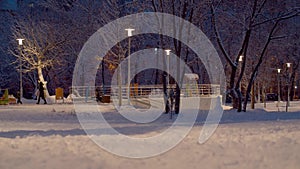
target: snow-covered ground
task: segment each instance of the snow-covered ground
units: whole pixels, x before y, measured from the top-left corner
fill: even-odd
[[[0,169],[112,169],[131,169],[135,168],[152,169],[179,169],[183,168],[190,169],[197,169],[201,168],[214,169],[232,168],[241,169],[256,169],[260,168],[265,169],[269,168],[276,169],[298,169],[300,165],[300,102],[291,102],[290,112],[285,112],[284,102],[280,104],[279,113],[275,103],[268,103],[265,109],[263,104],[256,104],[256,109],[245,112],[239,113],[229,109],[224,112],[221,123],[215,132],[209,140],[203,144],[198,144],[198,137],[207,114],[206,112],[200,112],[196,124],[188,135],[179,145],[167,152],[155,157],[140,159],[133,159],[120,157],[112,154],[104,150],[95,144],[85,133],[78,121],[72,104],[59,104],[37,105],[32,102],[28,102],[22,105],[18,105],[0,106]],[[125,122],[117,113],[112,110],[110,105],[100,105],[99,108],[105,111],[107,119],[121,132],[139,137],[160,133],[173,122],[168,115],[163,114],[156,123],[165,123],[162,128],[152,124],[140,126],[130,123]]]

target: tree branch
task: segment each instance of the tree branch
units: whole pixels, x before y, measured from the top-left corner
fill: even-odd
[[[275,17],[270,19],[267,19],[258,23],[254,24],[251,25],[252,29],[253,28],[260,25],[270,22],[274,22],[282,20],[284,20],[297,16],[299,16],[299,12],[300,13],[297,9],[296,11],[292,11],[284,14],[280,16]]]
[[[229,63],[231,67],[236,67],[237,65],[238,64],[234,63],[225,49],[218,31],[216,23],[215,10],[212,3],[211,4],[211,12],[212,16],[211,20],[213,25],[214,32],[217,40],[218,45],[222,53],[225,57],[226,59]]]

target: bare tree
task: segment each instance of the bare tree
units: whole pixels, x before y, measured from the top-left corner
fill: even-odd
[[[271,2],[268,3],[267,0],[254,0],[249,2],[233,2],[233,4],[228,1],[226,3],[219,1],[211,3],[211,11],[212,17],[211,21],[213,26],[216,40],[219,48],[222,54],[226,59],[230,66],[231,70],[229,88],[229,92],[233,99],[233,107],[237,108],[238,112],[242,111],[246,111],[247,101],[250,95],[251,89],[258,72],[259,68],[263,62],[264,57],[271,41],[281,38],[281,36],[276,36],[276,31],[280,22],[299,15],[299,12],[297,8],[289,7],[286,9],[278,9],[279,3],[275,12],[271,7]],[[258,60],[251,74],[246,90],[244,102],[244,106],[242,108],[242,101],[243,95],[241,91],[241,81],[245,72],[246,64],[249,55],[253,55],[254,51],[249,51],[249,48],[258,41],[253,41],[252,37],[256,32],[258,28],[264,28],[265,40],[262,40],[257,60]],[[240,48],[235,48],[234,57],[231,56],[223,42],[231,43],[222,37],[220,26],[227,26],[230,24],[235,26],[235,28],[230,28],[236,30],[235,36],[241,42],[236,44]],[[243,59],[240,67],[239,64],[239,60],[242,55]],[[232,5],[235,9],[230,8],[229,5]],[[244,12],[240,11],[242,7]],[[227,15],[229,17],[222,18]],[[221,21],[222,19],[222,23],[217,23]],[[239,67],[240,71],[237,71]],[[224,22],[228,23],[227,25]]]
[[[194,1],[172,0],[166,1],[156,0],[152,0],[152,4],[154,12],[170,13],[171,14],[182,18],[190,22],[194,22],[195,16],[194,18],[194,13],[198,14],[198,20],[195,22],[199,22],[201,14],[198,9],[195,12],[194,7],[195,9],[199,3],[194,3]],[[191,54],[190,49],[184,44],[180,40],[174,39],[170,39],[165,37],[160,34],[159,39],[160,48],[164,49],[165,48],[172,48],[172,51],[187,64],[191,66],[191,70],[198,61],[194,59],[190,60],[188,59]],[[180,70],[179,71],[180,65],[179,59],[176,64],[177,70],[176,77],[179,81],[175,83],[176,88],[175,103],[175,112],[179,114],[180,100],[180,95],[183,78],[180,81],[180,77],[183,77],[184,71]],[[182,38],[182,29],[183,23],[179,23],[179,25],[174,25],[177,23],[173,23],[174,31],[174,37],[178,34]],[[166,77],[167,75],[165,72],[162,77],[162,80],[165,97],[167,97],[166,83],[167,81]],[[156,71],[156,79],[160,76],[158,71]],[[165,67],[167,61],[163,60]],[[162,27],[164,26],[162,21],[160,26]],[[167,106],[166,107],[166,111],[168,111]]]
[[[17,57],[17,60],[21,60],[23,69],[24,73],[25,72],[37,71],[39,81],[46,83],[44,77],[43,70],[47,69],[55,64],[59,63],[60,57],[66,55],[62,47],[66,44],[68,40],[69,34],[61,34],[58,30],[57,25],[47,22],[41,21],[37,22],[30,18],[25,21],[21,18],[16,21],[15,27],[14,25],[13,30],[13,40],[20,38],[24,39],[23,46],[18,46],[19,50],[10,50],[13,55]],[[47,96],[49,92],[46,90]]]

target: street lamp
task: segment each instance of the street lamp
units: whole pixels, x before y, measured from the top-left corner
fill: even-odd
[[[169,100],[170,96],[170,85],[169,87],[170,81],[169,82],[170,76],[170,54],[171,50],[169,49],[165,49],[165,50],[167,57],[167,75],[168,73],[167,78],[167,85],[166,89],[167,93],[166,105],[168,108],[166,109],[166,113],[170,111],[171,116],[170,117],[172,120],[172,110],[170,108],[170,104]]]
[[[241,55],[239,57],[239,62],[242,62],[243,61],[243,57],[245,56]]]
[[[130,37],[132,36],[132,32],[136,29],[128,28],[126,29],[124,30],[126,30],[128,34],[127,34],[129,38],[128,39],[128,75],[127,79],[128,87],[127,93],[128,99],[128,105],[130,105],[130,47],[131,39]]]
[[[18,43],[20,46],[23,45],[23,40],[25,39],[17,39]]]
[[[287,85],[288,91],[287,98],[288,96],[287,100],[286,109],[286,113],[288,110],[289,105],[290,107],[290,90],[289,86],[290,80],[290,71],[291,63],[286,63],[287,67],[287,71],[288,75],[287,80]]]
[[[245,56],[241,55],[239,56],[239,60],[237,61],[242,62],[243,61],[243,57]],[[241,73],[242,69],[241,65],[240,67],[239,65],[239,73]],[[240,91],[242,91],[241,86],[241,82],[240,80],[239,85]]]
[[[21,47],[23,44],[23,40],[25,39],[19,39],[21,38],[17,39],[18,43],[18,44],[20,47],[19,55],[20,53],[19,63],[20,73],[19,71],[20,75],[20,100],[19,100],[21,104],[23,102],[21,100],[23,96],[22,80],[22,66],[21,51],[22,53]]]
[[[166,49],[165,51],[167,56],[167,72],[168,70],[167,74],[168,72],[167,81],[167,90],[169,87],[170,81],[169,83],[170,75],[170,54],[171,50],[170,49]]]
[[[294,96],[292,96],[296,99],[297,99],[296,96],[297,98],[296,94],[297,86],[294,86]]]
[[[277,79],[278,85],[277,83],[278,90],[277,88],[278,92],[278,104],[279,104],[281,99],[280,92],[280,75],[281,69],[277,69],[277,73],[278,71],[277,75]]]

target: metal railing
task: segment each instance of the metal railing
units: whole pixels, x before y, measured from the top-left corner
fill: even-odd
[[[105,95],[113,96],[117,96],[118,97],[120,93],[123,99],[127,99],[128,97],[128,92],[127,94],[128,87],[126,86],[121,86],[121,88],[118,86],[74,86],[70,87],[70,94],[72,94],[72,98],[75,99],[85,100],[86,102],[89,100],[95,100],[97,97]],[[202,97],[219,96],[220,94],[220,85],[214,84],[207,84],[193,85],[185,84],[181,89],[181,97]],[[145,85],[137,86],[139,85],[134,85],[130,87],[130,97],[141,98],[150,97],[148,96],[155,97],[161,97],[164,95],[163,90],[163,86],[161,85]],[[171,87],[175,90],[173,91],[176,91],[174,87]],[[122,92],[119,92],[120,88]]]

